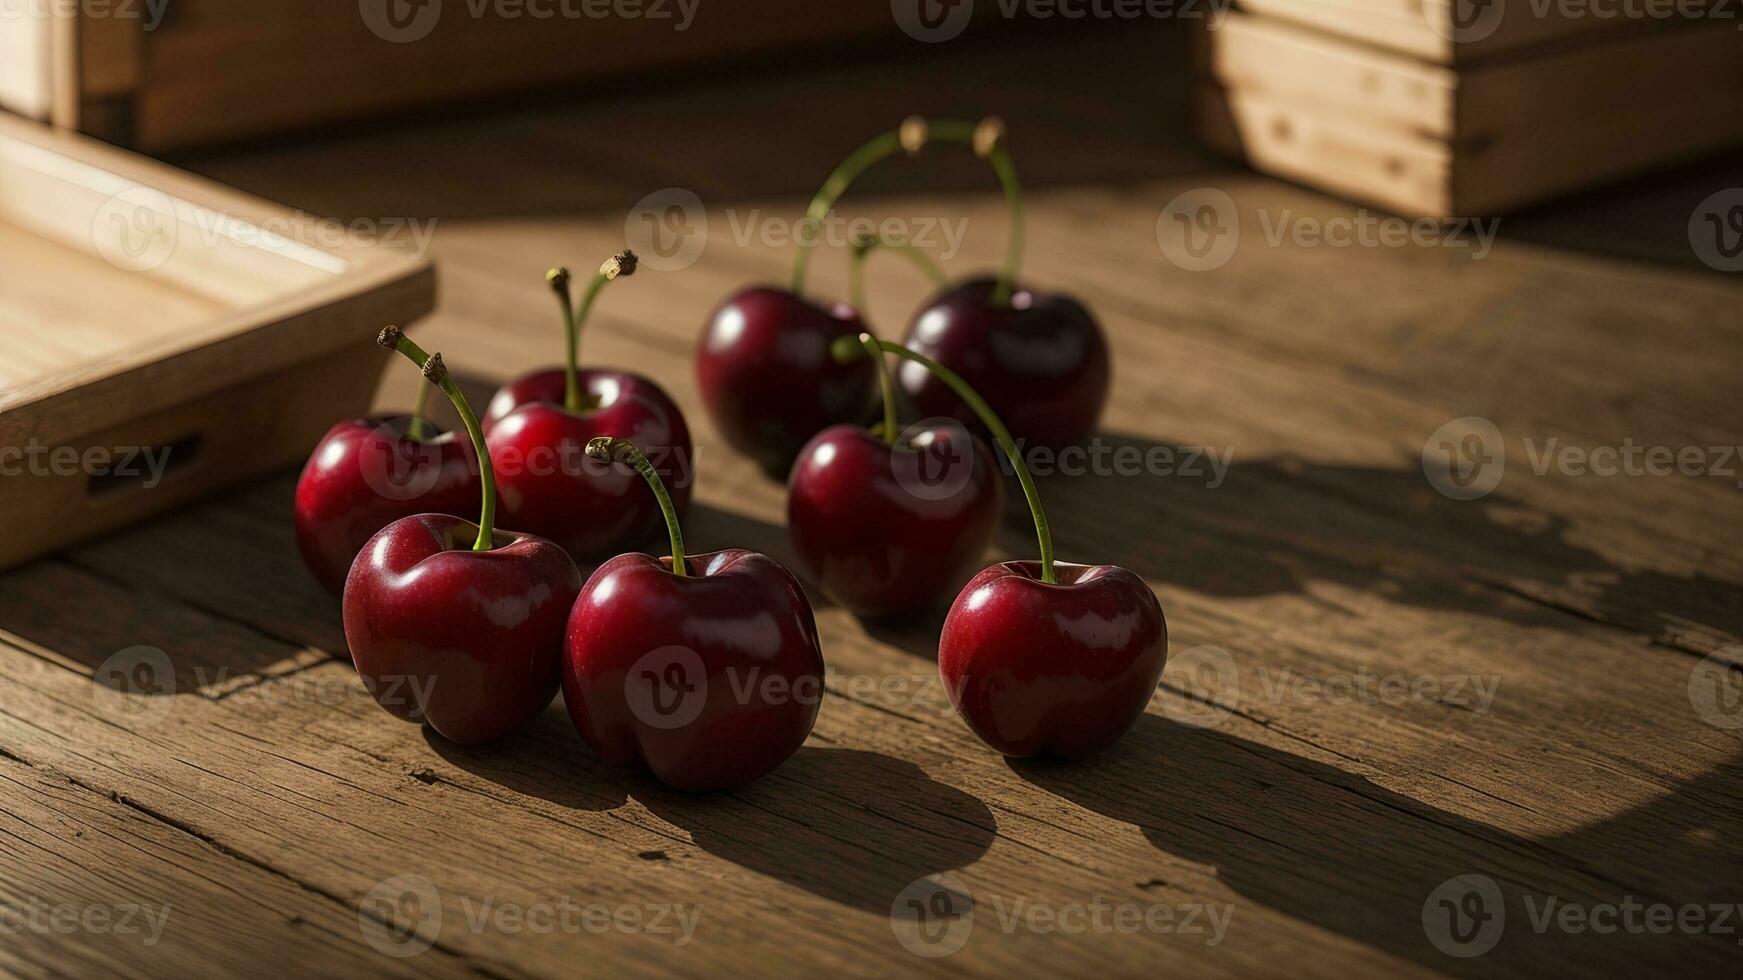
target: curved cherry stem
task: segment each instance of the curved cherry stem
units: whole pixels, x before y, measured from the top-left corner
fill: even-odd
[[[606,284],[618,278],[633,275],[639,262],[633,251],[624,250],[613,255],[604,262],[589,283],[578,308],[573,305],[571,287],[571,273],[565,268],[554,268],[548,271],[546,277],[558,297],[565,320],[566,336],[565,393],[564,407],[569,412],[578,413],[590,410],[580,390],[578,374],[580,333],[590,315],[594,302]]]
[[[673,572],[680,577],[686,576],[683,541],[676,510],[662,480],[647,457],[629,440],[611,437],[598,437],[589,441],[585,449],[586,455],[598,461],[628,464],[650,485],[665,521],[669,534]]]
[[[395,326],[388,326],[381,331],[377,339],[381,346],[406,357],[419,367],[425,378],[444,392],[460,417],[472,441],[479,464],[482,486],[482,502],[478,534],[472,549],[477,553],[491,550],[494,538],[494,518],[496,491],[493,467],[480,425],[466,398],[447,371],[440,353],[428,354]]]
[[[863,267],[870,253],[876,249],[881,248],[900,254],[909,259],[922,274],[936,287],[942,289],[948,282],[945,272],[929,253],[910,242],[893,240],[883,235],[862,237],[854,242],[849,267],[850,301],[863,317],[867,312],[864,291]]]
[[[1019,272],[1024,244],[1024,226],[1021,190],[1014,165],[1004,145],[1004,124],[995,116],[977,122],[955,119],[928,119],[912,115],[895,130],[878,135],[854,151],[832,171],[810,203],[795,240],[797,249],[791,291],[803,296],[810,254],[817,244],[814,239],[825,218],[850,185],[875,164],[901,152],[916,157],[928,142],[967,144],[994,169],[1008,201],[1010,229],[1005,262],[991,300],[1000,305],[1008,304]]]
[[[1009,432],[992,409],[964,379],[944,366],[899,344],[878,340],[863,332],[857,337],[842,336],[831,344],[831,354],[837,361],[846,362],[873,348],[919,364],[935,375],[956,393],[988,428],[998,446],[1011,461],[1023,490],[1034,522],[1039,546],[1042,582],[1056,585],[1053,548],[1049,525],[1036,487]]]
[[[419,384],[408,428],[408,436],[413,440],[420,443],[426,441],[428,434],[428,426],[425,418],[429,394],[432,386]]]
[[[881,424],[881,435],[884,442],[893,446],[899,433],[894,382],[885,357],[874,338],[868,333],[861,333],[857,339],[874,362],[880,385],[883,413],[883,420]]]

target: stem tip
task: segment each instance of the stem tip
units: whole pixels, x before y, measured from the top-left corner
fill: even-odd
[[[911,115],[902,121],[898,130],[898,140],[903,151],[911,157],[918,156],[929,140],[929,123],[923,116]]]
[[[439,385],[449,377],[440,352],[431,353],[421,369],[424,377],[431,382]]]
[[[584,451],[588,457],[601,462],[610,462],[614,461],[616,445],[621,441],[610,437],[596,437],[588,442]]]
[[[626,249],[614,255],[600,266],[600,273],[608,282],[621,276],[632,276],[638,267],[639,260],[633,251]]]
[[[977,157],[987,159],[997,150],[1004,146],[1006,139],[1006,130],[1004,121],[999,116],[988,116],[979,122],[975,127],[972,138],[972,146]]]
[[[387,325],[378,333],[377,342],[380,346],[390,351],[396,351],[403,333],[400,328],[394,325]]]
[[[547,282],[560,294],[565,293],[570,283],[571,275],[567,268],[557,267],[548,270],[546,274]]]

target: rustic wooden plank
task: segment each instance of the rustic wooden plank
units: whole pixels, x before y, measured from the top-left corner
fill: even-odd
[[[284,876],[245,862],[181,828],[52,772],[0,755],[0,794],[7,802],[0,819],[0,851],[9,872],[0,883],[0,902],[7,910],[7,941],[0,945],[0,969],[15,976],[99,973],[106,976],[245,975],[258,968],[261,950],[272,950],[275,958],[325,976],[476,976],[465,961],[438,951],[414,963],[377,956],[367,942],[355,911],[311,892]]]

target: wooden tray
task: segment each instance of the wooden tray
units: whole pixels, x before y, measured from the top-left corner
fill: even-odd
[[[0,512],[8,516],[8,532],[0,537],[0,568],[181,503],[214,488],[293,463],[306,454],[333,420],[366,411],[386,358],[371,338],[387,322],[405,323],[431,310],[435,273],[429,262],[367,245],[318,245],[277,234],[297,227],[285,210],[123,151],[0,114]],[[168,459],[156,480],[142,461]]]
[[[1231,14],[1219,29],[1198,34],[1194,126],[1208,144],[1257,168],[1409,215],[1439,218],[1485,216],[1509,211],[1743,141],[1743,37],[1730,22],[1716,20],[1664,29],[1595,35],[1533,55],[1452,67],[1387,52],[1272,17]]]

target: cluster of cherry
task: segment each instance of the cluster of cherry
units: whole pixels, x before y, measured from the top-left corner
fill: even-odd
[[[579,333],[604,285],[635,272],[636,256],[626,250],[605,261],[576,304],[567,270],[548,273],[566,322],[567,364],[525,375],[498,390],[480,421],[436,354],[428,354],[394,326],[381,331],[380,344],[410,359],[429,381],[411,418],[342,421],[317,446],[296,488],[296,535],[308,568],[341,599],[346,639],[362,681],[382,707],[463,744],[488,742],[520,730],[547,707],[559,688],[580,735],[606,761],[644,765],[669,786],[698,791],[742,786],[778,766],[804,742],[817,718],[825,668],[811,607],[796,577],[769,556],[741,549],[686,554],[679,523],[693,485],[694,451],[682,412],[654,382],[628,371],[579,368]],[[938,668],[955,709],[984,743],[1007,755],[1088,755],[1118,740],[1144,710],[1164,668],[1167,629],[1158,599],[1139,575],[1118,566],[1056,563],[1046,516],[1017,444],[1059,448],[1090,436],[1106,401],[1110,371],[1107,344],[1094,318],[1074,298],[1036,294],[1016,284],[1022,243],[1020,191],[999,121],[909,120],[848,156],[812,202],[806,221],[819,224],[857,176],[877,161],[940,143],[966,144],[998,174],[1011,206],[1011,244],[1002,274],[949,286],[927,257],[903,242],[855,242],[855,304],[818,305],[801,294],[810,247],[801,243],[791,291],[757,286],[732,296],[708,319],[696,355],[699,388],[715,425],[729,443],[788,481],[788,532],[805,571],[835,600],[861,616],[909,615],[940,601],[989,548],[1002,508],[1002,476],[985,436],[1007,457],[1033,515],[1040,559],[999,563],[971,577],[949,610],[938,645]],[[941,282],[941,293],[915,317],[905,345],[873,338],[862,323],[858,265],[878,245],[906,251]],[[451,399],[469,438],[436,432],[421,416],[431,386]],[[669,557],[628,551],[665,531]],[[900,430],[898,405],[904,400],[928,420]],[[584,581],[575,562],[605,561]]]

